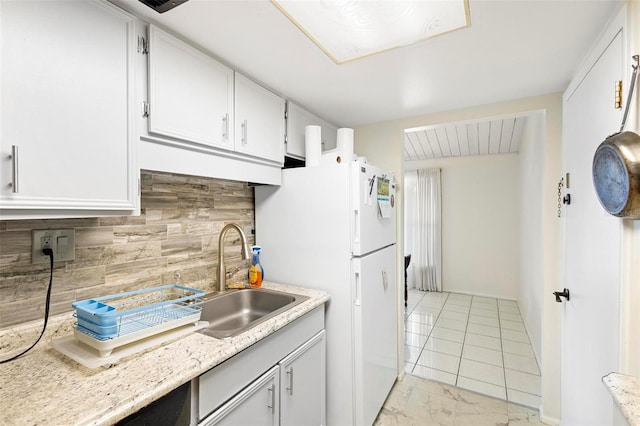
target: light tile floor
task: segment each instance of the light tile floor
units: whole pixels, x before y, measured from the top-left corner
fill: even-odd
[[[513,426],[535,425],[545,424],[540,421],[538,411],[519,405],[499,400],[433,381],[426,380],[415,376],[406,375],[404,379],[396,382],[375,421],[374,426],[439,425],[463,425],[486,426],[506,425]]]
[[[423,292],[414,289],[409,291],[409,304],[405,312],[405,370],[409,374],[470,390],[486,395],[538,409],[540,404],[540,372],[516,302],[507,300],[452,293]]]

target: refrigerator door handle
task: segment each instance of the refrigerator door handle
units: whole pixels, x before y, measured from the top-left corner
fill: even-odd
[[[386,269],[383,268],[381,271],[382,275],[382,281],[384,290],[387,290],[388,286],[388,278],[387,274]]]
[[[353,215],[354,221],[353,225],[354,233],[354,243],[360,243],[360,233],[361,235],[360,228],[360,223],[359,210],[355,209],[357,210],[354,210],[354,217]]]
[[[361,304],[361,297],[360,299],[361,291],[361,276],[360,272],[356,272],[355,275],[355,298],[354,302],[355,306],[360,306]]]

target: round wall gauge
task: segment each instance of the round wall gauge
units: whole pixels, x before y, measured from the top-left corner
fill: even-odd
[[[618,217],[633,219],[640,219],[640,136],[633,132],[626,131],[609,136],[597,149],[594,156],[592,168],[593,181],[597,196],[604,209],[609,213]]]

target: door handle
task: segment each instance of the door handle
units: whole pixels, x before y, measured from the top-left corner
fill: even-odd
[[[291,366],[290,368],[286,373],[289,378],[289,386],[285,389],[288,390],[290,395],[293,395],[293,369]]]
[[[270,395],[270,399],[271,405],[267,404],[267,407],[271,410],[274,415],[275,411],[275,384],[272,384],[267,390]]]
[[[565,297],[568,302],[570,299],[570,293],[568,289],[566,288],[564,288],[562,292],[553,292],[554,295],[556,299],[556,302],[560,303],[562,302],[561,297]]]
[[[19,175],[18,166],[19,162],[18,155],[18,145],[11,145],[11,153],[9,157],[12,163],[12,172],[11,176],[12,176],[9,186],[12,187],[12,193],[19,193],[18,180]]]
[[[247,120],[245,120],[241,123],[242,133],[241,141],[243,145],[247,145],[248,141],[248,131],[247,129],[248,125]]]
[[[227,112],[222,118],[223,125],[222,132],[222,136],[224,140],[230,139],[229,138],[229,115]]]

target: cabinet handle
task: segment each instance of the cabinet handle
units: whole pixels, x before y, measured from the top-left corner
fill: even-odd
[[[270,392],[271,396],[270,401],[271,399],[271,405],[268,404],[267,407],[271,409],[272,413],[275,414],[275,384],[273,384],[268,388],[268,392]]]
[[[241,140],[243,145],[246,145],[247,143],[247,120],[244,120],[241,125],[242,129],[242,136]]]
[[[288,375],[289,379],[289,385],[286,389],[288,390],[290,395],[293,395],[293,369],[292,367],[285,373]]]
[[[18,180],[18,164],[19,166],[18,157],[18,145],[12,145],[11,149],[11,153],[9,157],[12,161],[12,179],[9,184],[12,188],[13,193],[19,193]]]
[[[222,118],[223,124],[223,128],[222,135],[223,139],[227,140],[229,138],[228,134],[229,126],[229,122],[228,118],[229,114],[227,112]]]

